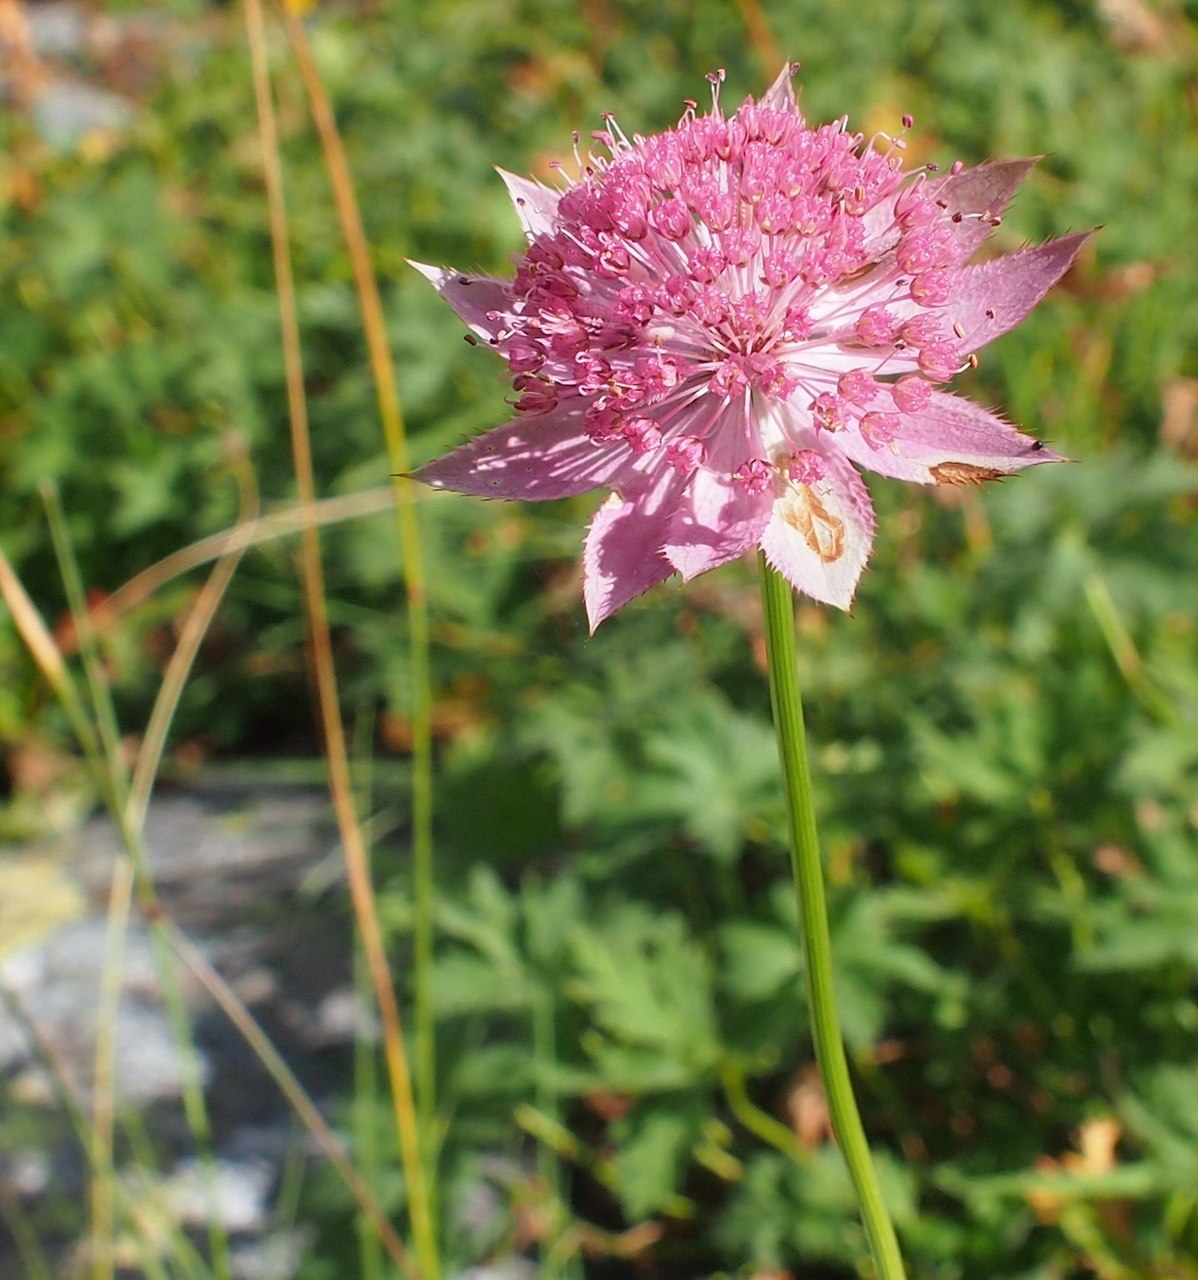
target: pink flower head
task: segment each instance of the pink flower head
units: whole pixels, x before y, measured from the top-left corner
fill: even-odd
[[[612,122],[597,136],[606,154],[587,156],[561,192],[503,172],[529,242],[511,281],[417,265],[474,332],[508,361],[515,417],[415,472],[418,479],[463,493],[519,499],[555,499],[597,488],[613,490],[591,523],[584,551],[585,598],[592,629],[628,601],[677,571],[687,580],[758,546],[794,587],[817,600],[848,608],[872,544],[875,517],[857,467],[916,483],[973,484],[1059,457],[990,412],[939,389],[972,362],[973,353],[1020,321],[1069,267],[1088,232],[966,266],[1035,162],[1025,158],[936,175],[903,173],[901,139],[881,148],[836,124],[810,127],[797,109],[788,66],[763,97],[724,117],[715,76],[712,109],[700,116],[691,104],[673,130],[628,141]]]

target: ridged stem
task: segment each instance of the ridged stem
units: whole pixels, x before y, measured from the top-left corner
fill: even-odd
[[[783,775],[790,836],[791,859],[801,927],[813,1043],[835,1135],[848,1168],[879,1280],[906,1280],[897,1238],[877,1180],[853,1091],[836,1005],[830,933],[807,754],[806,739],[797,669],[792,588],[760,555],[760,566],[771,701]]]

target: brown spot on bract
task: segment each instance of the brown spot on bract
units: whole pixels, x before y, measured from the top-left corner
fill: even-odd
[[[963,462],[947,461],[930,468],[930,474],[936,483],[963,486],[979,486],[984,482],[1003,478],[1004,473],[996,469]]]
[[[823,564],[829,564],[841,558],[844,553],[845,527],[843,520],[829,511],[810,486],[795,483],[782,500],[780,509],[783,519],[796,530]]]
[[[846,285],[857,281],[876,269],[876,263],[870,262],[860,267],[853,270],[838,279],[835,287],[842,290]]]

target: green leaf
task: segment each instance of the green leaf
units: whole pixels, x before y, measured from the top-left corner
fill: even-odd
[[[692,1074],[709,1070],[720,1056],[720,1044],[712,1002],[710,965],[704,952],[691,937],[683,919],[675,914],[653,915],[630,906],[610,911],[601,928],[579,925],[573,939],[573,955],[577,974],[576,997],[590,1008],[595,1024],[615,1050],[624,1050],[622,1072],[629,1062],[646,1061],[656,1052],[668,1075],[673,1068]]]
[[[801,980],[803,969],[802,951],[794,934],[780,927],[743,920],[734,920],[719,929],[720,955],[719,981],[736,997],[746,1000],[765,1000],[785,987],[793,990],[796,1000],[803,999]]]
[[[661,1101],[651,1109],[640,1108],[620,1124],[617,1136],[619,1147],[614,1159],[614,1188],[629,1219],[636,1220],[666,1207],[678,1194],[690,1155],[702,1132],[704,1108],[693,1102],[689,1104]]]

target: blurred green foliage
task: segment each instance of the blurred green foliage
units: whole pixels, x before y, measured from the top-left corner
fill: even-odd
[[[852,617],[800,607],[803,672],[832,890],[845,1025],[912,1275],[943,1280],[1198,1277],[1198,536],[1198,273],[1192,211],[1198,183],[1198,61],[1193,3],[1018,0],[988,8],[946,0],[764,1],[778,47],[801,60],[804,109],[872,130],[914,112],[919,160],[1046,154],[995,238],[1005,246],[1102,223],[1080,264],[1028,322],[985,355],[971,391],[1080,461],[959,497],[873,482],[881,535]],[[751,565],[657,591],[586,639],[574,557],[593,499],[532,509],[431,494],[423,503],[435,630],[440,856],[439,956],[446,1231],[455,1265],[539,1247],[546,1276],[584,1238],[587,1276],[856,1275],[864,1251],[844,1173],[804,1081],[809,1060]],[[36,488],[49,477],[61,488],[88,586],[106,594],[158,557],[235,521],[234,439],[246,443],[268,503],[291,494],[281,357],[247,61],[236,14],[182,5],[160,84],[129,131],[53,153],[16,113],[0,122],[0,525],[7,550],[51,621],[63,610]],[[384,290],[416,453],[424,459],[505,414],[499,375],[403,257],[503,272],[520,233],[492,164],[538,173],[610,109],[628,131],[665,127],[723,65],[729,101],[772,80],[728,0],[396,0],[311,14],[310,33],[345,134]],[[317,469],[325,495],[379,485],[387,476],[347,262],[297,76],[280,35],[274,52]],[[287,543],[268,543],[246,558],[181,709],[178,740],[218,754],[310,751],[299,594]],[[334,528],[325,541],[348,713],[382,708],[380,752],[403,746],[410,695],[392,523],[382,516]],[[7,623],[0,633],[0,738],[11,758],[9,826],[26,821],[31,780],[17,765],[31,741],[67,753],[66,734]],[[191,581],[173,581],[106,638],[127,729],[141,725]],[[354,1273],[343,1193],[318,1178],[310,1209],[326,1226],[305,1265],[305,1279]],[[400,955],[410,910],[403,856],[383,863],[384,909]],[[469,1195],[488,1179],[501,1192],[498,1222],[467,1222]]]

